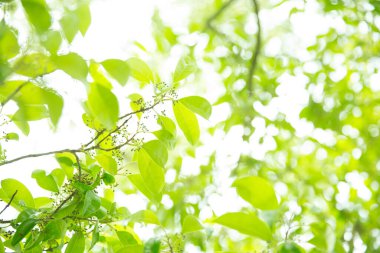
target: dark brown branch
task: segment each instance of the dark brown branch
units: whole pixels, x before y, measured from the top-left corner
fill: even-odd
[[[256,16],[256,23],[257,27],[256,40],[256,45],[250,61],[250,65],[248,74],[247,79],[247,87],[249,96],[252,96],[253,92],[253,76],[254,76],[257,65],[258,58],[261,50],[261,41],[262,33],[261,24],[259,16],[259,10],[260,12],[259,6],[257,0],[252,0],[255,14]]]
[[[10,206],[12,202],[18,191],[16,190],[12,196],[11,197],[9,201],[5,207],[1,210],[0,215]]]

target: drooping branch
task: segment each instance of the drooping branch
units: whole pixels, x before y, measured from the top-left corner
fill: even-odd
[[[259,16],[259,11],[260,11],[259,7],[258,2],[257,0],[252,0],[253,4],[253,6],[256,18],[257,33],[256,34],[256,44],[250,61],[250,65],[247,78],[247,87],[249,95],[250,96],[252,96],[253,92],[253,76],[254,76],[257,65],[258,58],[261,50],[261,46],[262,34],[261,24]]]

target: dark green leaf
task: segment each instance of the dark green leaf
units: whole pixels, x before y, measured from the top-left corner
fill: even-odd
[[[37,220],[35,219],[28,219],[21,223],[17,228],[15,233],[12,238],[11,244],[14,246],[20,242],[24,237],[28,235],[28,234],[34,227],[37,223]]]

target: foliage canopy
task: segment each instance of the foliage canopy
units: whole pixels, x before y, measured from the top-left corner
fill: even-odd
[[[194,18],[188,18],[180,25],[162,16],[159,8],[152,14],[152,50],[136,40],[136,52],[129,52],[130,57],[99,59],[86,58],[72,46],[85,36],[92,23],[91,1],[0,0],[0,112],[2,132],[0,139],[0,167],[4,171],[23,160],[30,160],[31,178],[40,189],[23,182],[25,178],[0,178],[0,197],[3,207],[0,211],[0,252],[119,252],[282,252],[378,252],[380,248],[379,153],[376,148],[379,141],[379,74],[380,6],[377,0],[316,0],[312,1],[280,0],[265,1],[215,0],[182,3]],[[64,110],[73,100],[73,94],[66,94],[55,82],[67,78],[76,85],[73,93],[85,93],[82,104],[74,109],[83,116],[75,126],[89,130],[82,140],[70,139],[72,146],[8,158],[9,146],[25,144],[36,129],[36,122],[48,124],[54,134],[58,133],[63,119],[71,115]],[[144,201],[144,209],[134,210],[135,203],[124,203],[127,196],[133,196]],[[41,169],[38,158],[54,159],[55,167]],[[175,59],[178,63],[169,70],[164,66],[166,59]]]

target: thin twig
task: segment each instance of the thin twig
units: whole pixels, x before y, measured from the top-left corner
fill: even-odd
[[[77,193],[77,191],[73,191],[67,198],[63,200],[60,204],[50,215],[50,217],[54,216],[71,198]]]
[[[1,105],[2,107],[10,101],[20,90],[30,82],[30,80],[28,80],[24,82],[15,89],[5,100],[1,102]]]
[[[29,158],[33,158],[50,155],[54,154],[67,153],[65,152],[72,153],[83,153],[92,150],[99,149],[108,151],[116,149],[116,148],[108,149],[102,149],[99,144],[97,144],[86,148],[68,149],[64,149],[53,151],[38,153],[25,155],[9,160],[1,162],[0,163],[0,167],[4,165],[19,161],[25,159]],[[123,119],[141,112],[145,112],[150,110],[152,109],[159,104],[164,101],[167,101],[164,99],[162,100],[156,101],[155,103],[150,106],[141,109],[133,112],[128,113],[120,117],[119,120]],[[121,127],[127,123],[129,119],[126,119],[121,125],[117,127],[109,133],[109,135],[118,131]],[[128,142],[117,146],[117,148],[124,146],[128,144],[130,141],[129,139]],[[97,139],[95,138],[89,142],[89,145],[94,141]]]
[[[214,30],[213,26],[212,25],[213,20],[214,20],[220,16],[235,0],[230,0],[227,2],[220,8],[211,16],[210,16],[206,22],[206,26],[209,28],[212,28]]]
[[[79,181],[81,181],[82,169],[80,164],[80,160],[76,152],[73,152],[74,157],[75,156],[78,167],[78,177]]]
[[[250,61],[250,65],[248,74],[247,79],[247,84],[248,92],[249,96],[252,96],[253,92],[253,78],[256,68],[258,59],[261,49],[261,41],[262,33],[261,24],[259,16],[259,10],[260,12],[259,6],[257,0],[252,0],[256,17],[257,32],[256,35],[256,45]]]
[[[19,190],[16,190],[11,197],[9,201],[5,207],[1,210],[0,215],[10,206],[12,202],[18,191]]]

